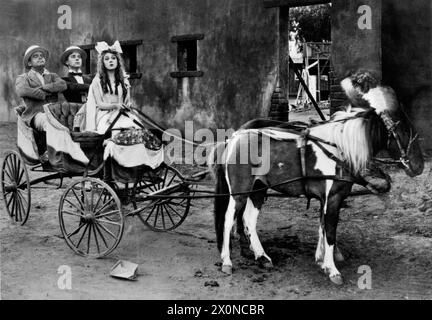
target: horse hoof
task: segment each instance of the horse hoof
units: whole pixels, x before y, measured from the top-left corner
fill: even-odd
[[[339,273],[338,275],[332,276],[329,277],[332,283],[338,286],[344,285],[343,284],[343,280],[341,275]]]
[[[221,270],[223,270],[221,271],[227,275],[232,275],[233,271],[232,270],[232,266],[227,265],[223,265]]]
[[[269,270],[273,269],[274,266],[273,265],[272,261],[269,260],[265,257],[263,256],[259,258],[258,257],[257,261],[260,267],[264,269]]]

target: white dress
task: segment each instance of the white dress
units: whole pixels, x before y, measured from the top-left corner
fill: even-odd
[[[118,87],[118,94],[104,93],[101,86],[99,77],[95,77],[90,85],[87,103],[86,106],[86,124],[84,130],[87,131],[95,131],[101,134],[105,133],[117,116],[120,110],[103,110],[98,107],[97,101],[102,101],[108,103],[123,103],[127,105],[130,103],[130,90],[129,92],[130,84],[125,83],[128,91],[124,100],[123,97],[123,90],[120,84]],[[113,129],[120,128],[139,128],[139,125],[133,122],[133,119],[137,120],[133,115],[129,114],[129,117],[121,115],[113,127]]]

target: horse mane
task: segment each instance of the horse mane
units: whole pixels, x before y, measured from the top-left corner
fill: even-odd
[[[341,154],[343,159],[350,167],[354,174],[358,174],[367,167],[368,163],[375,154],[385,146],[387,136],[385,127],[379,116],[375,113],[373,109],[355,109],[350,106],[346,110],[335,112],[328,124],[331,124],[331,139],[337,146]]]

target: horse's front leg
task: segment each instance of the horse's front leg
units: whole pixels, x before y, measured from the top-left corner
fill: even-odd
[[[243,215],[243,221],[245,228],[245,234],[249,237],[250,243],[251,248],[255,256],[255,260],[262,264],[266,268],[272,268],[273,264],[271,258],[266,254],[258,237],[256,229],[256,226],[259,213],[259,210],[254,204],[250,198],[248,198],[245,209]]]
[[[328,198],[327,208],[325,209],[323,217],[324,223],[323,237],[324,253],[323,261],[321,267],[329,276],[331,281],[338,285],[343,285],[343,280],[341,275],[335,264],[334,260],[336,241],[336,234],[337,226],[339,219],[339,197]]]

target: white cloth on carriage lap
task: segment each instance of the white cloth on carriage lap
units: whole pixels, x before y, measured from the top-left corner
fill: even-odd
[[[111,157],[121,166],[130,168],[139,166],[144,165],[148,166],[154,169],[160,166],[164,161],[164,150],[163,146],[160,150],[151,150],[145,147],[144,144],[127,145],[127,146],[114,144],[114,141],[106,140],[104,144],[105,145],[104,156],[104,160],[107,160],[108,157]]]
[[[39,154],[38,149],[33,133],[33,129],[27,126],[18,113],[17,114],[17,143],[18,147],[25,156],[33,162],[39,162]]]
[[[52,147],[55,151],[69,154],[71,158],[85,165],[89,163],[89,160],[85,154],[80,147],[80,144],[72,140],[69,129],[60,123],[52,114],[47,104],[44,107],[45,114],[47,115],[48,122],[46,136],[48,146]]]

